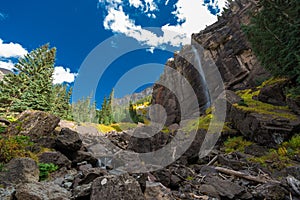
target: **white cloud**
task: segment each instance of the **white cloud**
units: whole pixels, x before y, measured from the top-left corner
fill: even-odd
[[[142,1],[138,0],[129,0],[130,7],[131,6],[132,6],[136,8],[140,8],[139,7],[143,8],[143,4]]]
[[[65,82],[70,83],[74,82],[75,78],[78,75],[75,73],[71,73],[69,68],[65,68],[61,66],[59,66],[54,68],[53,79],[53,84],[60,84]]]
[[[23,48],[20,44],[16,43],[11,43],[13,42],[7,43],[3,43],[3,41],[4,40],[0,39],[0,58],[12,58],[12,57],[16,58],[21,57],[27,54],[28,53],[26,49]]]
[[[155,47],[151,47],[145,50],[153,54],[155,49]]]
[[[3,68],[8,70],[13,71],[14,68],[15,70],[14,63],[13,64],[11,60],[10,62],[10,60],[6,62],[5,61],[1,61],[0,59],[0,68]]]
[[[104,20],[104,25],[105,29],[110,30],[116,33],[122,33],[129,37],[134,38],[141,43],[154,47],[163,46],[161,45],[169,44],[173,46],[178,46],[190,43],[190,37],[192,33],[196,33],[213,23],[217,20],[217,17],[211,14],[205,5],[203,5],[203,1],[197,0],[180,0],[173,6],[178,9],[172,13],[178,17],[178,23],[179,24],[175,25],[165,24],[164,26],[160,27],[163,32],[163,35],[159,36],[152,32],[135,23],[136,22],[128,17],[130,16],[123,11],[123,4],[121,0],[99,0],[99,3],[105,1],[108,14]],[[141,14],[145,13],[149,17],[156,18],[156,15],[151,12],[160,10],[153,0],[145,0],[143,3],[139,0],[129,0],[130,6],[134,6],[136,8],[144,8]],[[224,7],[226,0],[219,0],[220,7]],[[165,4],[169,4],[168,0]],[[179,22],[184,22],[180,25]],[[144,23],[143,26],[147,26]]]

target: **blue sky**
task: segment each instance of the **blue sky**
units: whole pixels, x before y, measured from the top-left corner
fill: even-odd
[[[190,35],[203,29],[217,20],[216,15],[225,5],[225,0],[119,0],[47,0],[43,1],[37,0],[0,0],[0,67],[12,69],[17,59],[32,50],[46,43],[57,48],[57,55],[54,82],[74,84],[74,101],[93,92],[97,102],[101,102],[104,96],[109,94],[113,86],[116,90],[116,96],[120,97],[130,93],[148,82],[154,82],[162,71],[164,63],[173,55],[173,51],[179,50],[182,45],[189,43]],[[125,51],[124,44],[136,47]],[[105,61],[114,58],[110,63]],[[90,81],[96,77],[97,80]]]

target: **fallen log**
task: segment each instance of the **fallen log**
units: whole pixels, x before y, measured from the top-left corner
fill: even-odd
[[[260,183],[279,183],[281,182],[271,179],[267,179],[264,177],[254,176],[241,172],[225,168],[221,167],[215,167],[216,170],[222,173],[235,176],[241,178],[253,181]]]

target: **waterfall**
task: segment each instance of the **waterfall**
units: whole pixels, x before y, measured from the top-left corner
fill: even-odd
[[[205,111],[211,104],[209,91],[204,71],[202,66],[201,59],[200,55],[199,55],[198,51],[194,45],[192,45],[192,52],[194,55],[194,63],[192,63],[197,70],[199,71],[201,78],[201,84],[203,87],[205,91],[204,92],[204,99],[206,103],[205,105],[201,107],[201,111]]]

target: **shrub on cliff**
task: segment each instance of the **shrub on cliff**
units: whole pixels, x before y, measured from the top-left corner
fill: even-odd
[[[261,0],[259,4],[261,10],[253,16],[250,25],[242,27],[250,42],[255,53],[263,66],[275,76],[288,76],[294,83],[292,91],[300,94],[300,88],[299,90],[300,82],[300,37],[299,39],[300,31],[300,22],[299,18],[300,2],[299,0],[280,1],[276,0]]]

